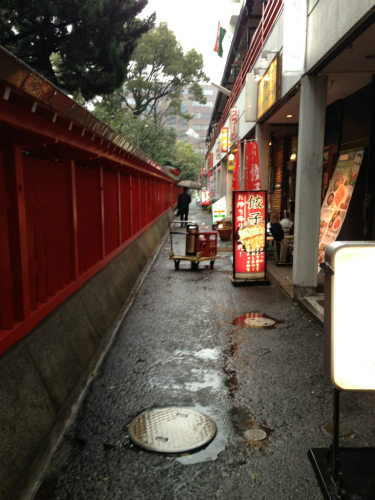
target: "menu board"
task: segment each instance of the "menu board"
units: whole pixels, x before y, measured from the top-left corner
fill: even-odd
[[[233,250],[233,279],[264,279],[266,274],[266,218],[267,196],[266,191],[233,191],[233,235],[234,239]]]
[[[210,204],[211,203],[210,196],[210,191],[207,190],[203,191],[202,189],[201,194],[201,202],[202,206],[206,206]]]
[[[364,154],[364,149],[355,149],[341,152],[331,180],[326,193],[321,210],[319,234],[319,243],[318,264],[323,263],[325,258],[325,251],[328,245],[334,242],[337,238],[346,216]]]

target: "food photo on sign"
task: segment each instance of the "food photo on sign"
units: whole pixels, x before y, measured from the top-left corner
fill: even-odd
[[[363,158],[364,153],[364,149],[358,149],[341,152],[335,169],[330,182],[322,205],[320,218],[319,235],[318,265],[324,262],[326,248],[336,240],[344,222],[353,192]]]

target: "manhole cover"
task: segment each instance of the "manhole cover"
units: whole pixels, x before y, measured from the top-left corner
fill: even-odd
[[[245,324],[251,327],[256,328],[262,328],[271,326],[275,325],[275,321],[269,318],[261,317],[255,317],[251,318],[246,318],[244,321]]]
[[[266,432],[261,429],[251,429],[245,432],[245,438],[252,441],[261,441],[265,439],[267,435]]]
[[[180,453],[199,448],[208,443],[213,439],[216,434],[216,425],[209,417],[197,411],[183,408],[173,407],[162,408],[146,411],[135,418],[131,423],[129,427],[129,436],[133,442],[143,448],[154,451],[165,453]]]

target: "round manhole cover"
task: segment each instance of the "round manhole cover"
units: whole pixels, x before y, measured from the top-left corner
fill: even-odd
[[[245,324],[251,327],[256,328],[262,328],[271,326],[275,325],[275,321],[269,318],[261,317],[255,317],[251,318],[246,318],[244,321]]]
[[[265,439],[267,435],[266,432],[261,429],[251,429],[247,431],[246,430],[245,435],[246,439],[253,441],[261,441]]]
[[[146,411],[135,418],[131,423],[129,427],[129,435],[131,440],[136,444],[143,448],[154,451],[165,453],[180,453],[199,448],[208,443],[216,436],[216,425],[209,417],[197,411],[183,408],[173,407],[162,408]]]

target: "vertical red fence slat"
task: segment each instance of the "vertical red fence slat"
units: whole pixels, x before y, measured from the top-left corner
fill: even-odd
[[[117,210],[118,224],[118,244],[121,245],[122,241],[122,208],[121,187],[121,175],[119,171],[117,172],[116,181],[117,196],[118,202]]]
[[[6,188],[3,155],[0,150],[0,237],[0,316],[0,328],[9,329],[13,327],[13,315],[12,292],[12,279],[10,263],[10,245],[9,236],[8,213],[10,206],[9,192]]]
[[[15,141],[12,141],[11,145],[13,156],[13,161],[16,177],[16,191],[18,214],[18,222],[17,227],[19,235],[19,248],[20,264],[18,279],[19,277],[17,295],[19,302],[20,309],[19,314],[20,314],[19,319],[25,321],[30,315],[30,300],[29,279],[28,256],[27,231],[26,209],[25,198],[25,186],[23,170],[22,155],[21,146],[15,145]]]
[[[33,191],[34,213],[34,233],[35,245],[36,275],[37,301],[43,303],[47,302],[47,264],[45,242],[45,223],[44,219],[45,201],[45,191],[44,193],[42,178],[43,174],[41,164],[41,160],[37,158],[30,158],[30,167],[33,173]]]
[[[131,237],[131,209],[130,186],[130,176],[126,175],[120,175],[120,180],[121,202],[121,229],[122,239],[121,243],[125,242],[125,241]]]
[[[130,231],[131,237],[134,233],[133,220],[133,188],[134,180],[132,175],[129,176],[130,180],[130,187],[129,191],[130,213]]]
[[[34,201],[38,194],[34,192],[33,186],[32,173],[30,158],[24,155],[23,160],[24,184],[25,197],[26,215],[27,239],[28,245],[29,286],[30,294],[30,306],[31,310],[37,310],[37,264],[35,252],[36,245],[35,241],[34,220],[35,205]]]
[[[103,171],[103,167],[99,167],[99,184],[100,212],[100,219],[101,233],[100,237],[101,243],[101,253],[100,255],[102,260],[104,258],[106,254],[105,241],[105,218],[104,195],[104,184]]]
[[[119,201],[118,196],[117,179],[117,175],[112,173],[104,172],[103,175],[104,210],[105,240],[105,244],[106,256],[118,247],[120,243],[118,237],[119,218],[118,207]]]
[[[56,166],[59,173],[59,182],[60,188],[58,189],[59,195],[59,206],[58,211],[60,215],[59,220],[58,245],[58,257],[59,267],[61,270],[61,277],[59,282],[59,286],[63,287],[69,284],[71,280],[70,243],[69,233],[70,221],[70,216],[71,216],[69,204],[70,204],[69,191],[69,181],[68,183],[69,173],[65,164],[59,163]]]
[[[77,216],[78,239],[79,261],[79,269],[80,275],[101,260],[102,246],[100,188],[100,177],[98,171],[80,167],[76,169]]]
[[[69,278],[73,281],[77,280],[79,276],[79,259],[78,236],[77,204],[76,173],[75,160],[66,157],[65,163],[67,171],[67,186],[68,220],[67,243],[69,247],[69,261],[70,273]]]
[[[49,162],[50,161],[42,160],[42,179],[45,199],[45,203],[43,212],[44,216],[44,233],[46,253],[47,269],[47,292],[48,296],[55,296],[57,289],[56,270],[57,262],[55,250],[56,250],[56,238],[55,223],[56,219],[54,213],[56,209],[54,186],[54,171]]]
[[[141,182],[141,178],[139,176],[138,179],[138,215],[139,215],[138,219],[138,224],[139,231],[142,227],[142,215],[144,211],[142,204]]]
[[[146,183],[146,179],[143,177],[141,177],[139,186],[140,192],[140,227],[142,228],[146,226],[147,224],[147,202]]]
[[[131,191],[132,195],[132,236],[140,230],[139,217],[139,178],[137,177],[132,176],[132,187]]]

